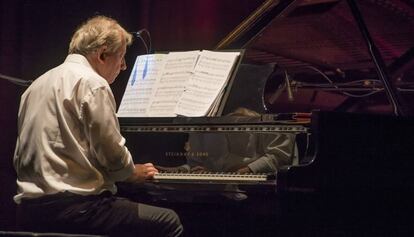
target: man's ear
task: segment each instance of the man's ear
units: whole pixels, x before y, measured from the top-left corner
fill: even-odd
[[[107,56],[106,50],[107,48],[107,46],[103,46],[98,50],[97,54],[98,52],[98,61],[101,63],[103,63],[105,60]]]
[[[106,57],[106,53],[104,52],[100,54],[99,57],[100,60],[104,61]]]

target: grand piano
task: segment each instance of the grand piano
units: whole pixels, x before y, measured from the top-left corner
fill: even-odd
[[[333,236],[406,236],[414,233],[413,205],[414,191],[414,126],[412,98],[414,94],[414,6],[411,1],[397,0],[369,0],[365,1],[341,0],[267,0],[217,45],[215,50],[244,49],[244,57],[232,83],[227,89],[217,117],[120,119],[122,133],[127,137],[128,147],[139,162],[154,162],[163,172],[150,182],[135,186],[120,184],[120,194],[173,208],[181,215],[189,236]],[[216,156],[229,153],[233,138],[245,136],[259,140],[263,137],[284,137],[290,144],[289,152],[283,149],[272,156],[276,161],[276,168],[264,171],[241,173],[219,160]],[[256,113],[252,116],[242,116],[232,114],[240,106]],[[207,144],[198,150],[190,143],[195,136]],[[254,162],[267,155],[268,149],[255,152]],[[203,170],[194,172],[196,166],[203,166]],[[194,156],[199,156],[193,164],[189,160]],[[247,141],[241,148],[250,146]]]

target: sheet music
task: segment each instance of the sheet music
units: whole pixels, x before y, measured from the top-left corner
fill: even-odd
[[[193,74],[182,95],[175,110],[176,114],[193,117],[198,116],[203,116],[208,114],[211,107],[216,99],[220,101],[217,97],[222,94],[221,92],[225,86],[235,61],[240,53],[238,52],[214,52],[203,50],[201,53]]]
[[[152,54],[148,55],[141,55],[137,57],[126,87],[117,115],[119,117],[147,117],[147,109],[149,104],[153,89],[156,83],[157,76],[162,68],[162,63],[161,63],[167,54]]]
[[[201,51],[171,52],[167,54],[158,54],[142,55],[137,57],[118,111],[118,117],[175,117],[177,114],[187,116],[213,116],[217,110],[225,87],[235,64],[236,60],[240,53],[238,52],[225,52]]]
[[[174,112],[177,102],[184,90],[185,85],[192,75],[200,51],[179,52],[172,52],[165,58],[162,72],[158,75],[159,79],[158,79],[150,101],[147,113],[149,117],[173,117],[177,115]]]

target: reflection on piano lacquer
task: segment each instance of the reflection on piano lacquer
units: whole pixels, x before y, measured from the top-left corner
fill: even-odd
[[[301,157],[307,154],[308,146],[302,144],[309,144],[310,128],[304,124],[288,123],[268,116],[246,117],[241,116],[210,118],[178,118],[170,123],[161,122],[143,123],[134,122],[123,123],[121,129],[126,135],[130,134],[128,141],[137,141],[136,146],[129,146],[135,157],[139,157],[140,162],[152,162],[160,172],[150,181],[155,184],[171,183],[178,184],[199,183],[206,184],[219,184],[276,185],[277,170],[286,167],[298,164]],[[307,140],[299,145],[298,140]],[[136,153],[132,151],[137,146]],[[138,145],[146,143],[146,146]],[[181,135],[179,140],[177,135]]]

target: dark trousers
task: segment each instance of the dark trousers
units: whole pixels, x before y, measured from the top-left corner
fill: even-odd
[[[22,200],[22,203],[17,206],[17,223],[21,231],[44,232],[57,232],[70,233],[93,234],[116,236],[182,236],[183,228],[179,218],[175,212],[170,209],[157,207],[131,201],[127,199],[113,196],[109,191],[99,195],[85,196],[65,192],[33,199]]]

